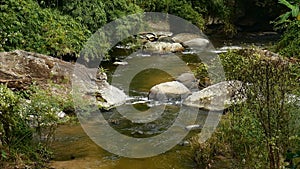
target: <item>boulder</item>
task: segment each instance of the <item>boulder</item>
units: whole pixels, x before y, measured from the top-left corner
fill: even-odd
[[[171,38],[173,39],[173,40],[178,43],[183,43],[183,42],[198,38],[202,38],[205,37],[198,34],[184,33],[179,33],[181,34],[177,34]]]
[[[109,109],[113,107],[121,105],[125,103],[127,98],[127,96],[123,91],[119,89],[114,86],[110,85],[106,82],[101,82],[100,86],[99,84],[98,86],[99,88],[100,89],[95,91],[96,96],[98,105],[102,108]]]
[[[72,89],[77,88],[81,98],[103,98],[96,103],[102,107],[107,108],[122,104],[126,101],[127,96],[119,89],[107,83],[107,75],[102,72],[98,72],[97,68],[88,68],[80,64],[76,64],[76,69],[74,64],[49,56],[35,53],[18,50],[11,52],[0,52],[0,83],[7,84],[8,87],[20,90],[26,90],[34,83],[43,88],[51,90],[55,94],[63,98],[68,98],[71,93]],[[50,85],[53,83],[59,85]],[[72,78],[72,84],[70,83]],[[74,71],[75,68],[76,74]]]
[[[208,110],[221,111],[227,108],[231,105],[236,103],[239,102],[245,101],[245,98],[243,94],[243,86],[242,82],[238,81],[225,81],[210,86],[199,91],[193,93],[183,101],[183,105],[189,106],[196,107]]]
[[[203,50],[208,48],[210,44],[209,40],[202,38],[194,38],[196,39],[192,39],[187,41],[182,42],[183,46],[189,48],[199,50]]]
[[[145,46],[146,50],[148,50],[154,52],[160,53],[173,52],[180,52],[184,50],[184,48],[180,43],[176,43],[160,42],[147,42]]]
[[[191,93],[189,89],[186,86],[181,83],[176,81],[171,81],[173,82],[167,82],[156,85],[150,89],[149,96],[148,94],[149,99],[159,101],[163,101],[161,102],[168,101],[172,101],[181,100],[185,98]]]
[[[199,83],[197,79],[195,78],[194,74],[190,73],[185,73],[181,74],[178,78],[177,76],[176,80],[177,81],[183,84],[189,89],[192,90],[190,91],[196,90],[198,89],[198,85]]]
[[[0,52],[0,60],[1,64],[0,69],[0,83],[6,83],[10,88],[21,89],[26,89],[34,82],[42,86],[46,84],[51,80],[52,82],[57,84],[61,84],[65,86],[70,86],[70,79],[71,79],[74,66],[73,64],[48,56],[44,55],[20,50],[18,50],[11,52]]]

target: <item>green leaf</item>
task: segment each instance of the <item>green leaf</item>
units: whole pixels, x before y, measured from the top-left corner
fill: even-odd
[[[294,8],[292,10],[292,15],[293,17],[297,17],[299,13],[299,6],[294,6]]]
[[[1,157],[5,159],[7,158],[7,155],[5,151],[1,150]]]
[[[279,18],[280,20],[276,23],[279,24],[286,22],[289,17],[290,17],[291,13],[292,12],[287,12],[287,13],[280,15]]]
[[[284,5],[293,10],[294,6],[287,1],[285,0],[279,0],[279,3]]]

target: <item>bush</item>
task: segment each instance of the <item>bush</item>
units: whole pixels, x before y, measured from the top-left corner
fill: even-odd
[[[52,140],[57,124],[65,121],[60,120],[56,113],[60,112],[63,109],[66,102],[48,92],[33,86],[29,91],[15,92],[12,91],[4,85],[0,85],[0,160],[0,168],[6,168],[8,164],[4,163],[21,161],[22,165],[34,165],[38,168],[43,168],[44,163],[50,159],[51,153],[47,147]]]
[[[219,147],[213,149],[217,151],[210,151],[215,141],[208,142],[208,146],[200,146],[198,151],[196,151],[196,158],[202,159],[201,152],[222,153],[216,150],[224,150],[223,145],[228,145],[229,149],[230,155],[227,154],[227,158],[232,159],[231,168],[265,168],[278,169],[289,164],[284,163],[291,151],[294,153],[299,151],[300,142],[299,141],[299,129],[300,113],[299,108],[291,98],[294,94],[299,97],[300,62],[290,62],[290,60],[282,58],[273,53],[256,49],[244,49],[246,50],[234,51],[219,55],[223,64],[226,76],[228,80],[241,80],[244,84],[244,90],[247,100],[243,103],[231,106],[228,111],[227,118],[221,125],[212,140],[220,140],[223,144],[217,144]],[[209,157],[206,161],[212,160],[215,154],[206,156]]]
[[[56,10],[50,9],[42,9],[34,0],[8,0],[1,2],[0,6],[1,10],[0,17],[0,39],[2,39],[0,46],[0,51],[9,51],[17,49],[21,49],[29,51],[37,52],[58,57],[62,57],[66,55],[75,55],[80,51],[83,44],[90,33],[85,27],[78,23],[72,18],[69,16],[64,16]]]
[[[21,115],[20,110],[21,110],[20,103],[20,97],[18,96],[4,85],[0,85],[0,136],[1,134],[0,141],[0,149],[1,153],[0,162],[0,167],[3,167],[5,161],[14,160],[20,154],[26,154],[25,156],[29,158],[32,154],[34,148],[30,146],[33,132],[32,131]],[[30,147],[32,148],[29,152]],[[35,160],[37,159],[32,159]]]
[[[28,139],[28,135],[30,140],[30,137],[31,133],[27,134],[25,134],[29,131],[27,126],[22,122],[21,117],[19,113],[20,108],[19,106],[20,98],[16,95],[9,89],[6,86],[0,85],[0,130],[1,136],[0,138],[3,145],[7,145],[10,146],[17,142],[25,135],[24,139]],[[25,130],[20,130],[23,126]],[[24,132],[23,134],[19,132]],[[20,134],[22,135],[16,135],[18,134],[16,133]]]

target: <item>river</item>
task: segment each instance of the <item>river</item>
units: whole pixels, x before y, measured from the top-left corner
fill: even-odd
[[[79,124],[74,125],[63,125],[59,126],[56,132],[55,140],[51,146],[54,152],[54,158],[50,164],[53,168],[62,169],[153,169],[187,169],[198,168],[193,160],[193,151],[189,142],[189,138],[199,131],[195,131],[191,133],[180,143],[168,151],[159,155],[153,157],[136,159],[123,157],[113,154],[105,150],[92,141]],[[143,111],[151,107],[147,101],[147,95],[149,90],[153,85],[172,80],[177,76],[185,72],[191,72],[197,65],[201,61],[198,56],[188,53],[182,54],[150,55],[137,53],[131,58],[126,56],[130,53],[117,48],[116,56],[117,60],[126,61],[129,65],[121,66],[113,65],[112,63],[104,62],[101,65],[108,70],[109,81],[114,83],[116,87],[126,90],[124,83],[119,83],[122,79],[118,81],[118,77],[122,77],[122,73],[137,69],[132,65],[145,66],[145,69],[141,71],[133,77],[129,85],[129,94],[136,102],[133,106],[137,109]],[[133,124],[121,116],[115,108],[109,111],[102,112],[105,119],[109,121],[111,126],[119,132],[132,137],[150,137],[158,135],[167,130],[177,117],[180,105],[174,104],[169,104],[166,109],[167,115],[163,115],[159,119],[147,124]],[[254,43],[250,40],[243,42],[215,40],[218,48],[225,44],[232,45],[237,45],[242,44],[248,46]],[[205,111],[199,111],[196,124],[203,124],[207,115]],[[260,46],[268,45],[275,40],[273,39],[263,41]],[[151,62],[156,63],[146,69],[146,64]],[[123,109],[126,109],[132,102],[123,106]],[[158,67],[163,68],[164,71],[155,68],[159,63]],[[144,147],[146,152],[148,147]],[[181,60],[179,65],[178,59]]]

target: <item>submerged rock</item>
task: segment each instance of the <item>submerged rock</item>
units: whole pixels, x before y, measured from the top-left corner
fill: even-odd
[[[195,92],[184,100],[183,104],[187,106],[197,107],[203,109],[220,111],[225,109],[229,107],[231,105],[235,103],[244,101],[245,99],[244,95],[243,94],[243,86],[242,82],[238,81],[224,81],[226,82],[221,82],[210,86],[200,91],[196,92]]]
[[[182,83],[175,81],[171,81],[173,82],[167,82],[156,85],[150,89],[149,96],[148,94],[149,99],[150,99],[158,101],[163,101],[161,102],[167,101],[180,100],[185,98],[191,93],[189,89],[184,85]]]

